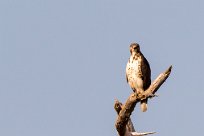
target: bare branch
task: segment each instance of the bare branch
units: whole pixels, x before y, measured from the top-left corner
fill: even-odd
[[[151,94],[155,94],[156,92],[159,88],[165,81],[169,76],[171,72],[172,66],[170,66],[167,70],[159,75],[150,86],[145,92],[146,97],[151,97]]]
[[[144,136],[149,134],[153,134],[157,132],[148,132],[140,133],[135,131],[133,124],[131,120],[131,118],[129,118],[129,120],[126,126],[125,135],[126,136]],[[117,100],[115,100],[115,102],[114,107],[117,113],[119,114],[119,113],[122,108],[122,103]]]
[[[130,117],[126,126],[126,130],[130,132],[135,132],[135,130],[133,124],[131,120],[131,119]],[[117,113],[119,114],[120,110],[121,112],[122,107],[122,103],[117,100],[115,100],[115,102],[114,107]]]

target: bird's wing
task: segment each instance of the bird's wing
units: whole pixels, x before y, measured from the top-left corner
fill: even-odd
[[[151,71],[150,66],[146,58],[142,55],[142,60],[141,64],[142,62],[141,66],[142,74],[144,83],[144,87],[143,85],[145,91],[150,85],[151,83]]]

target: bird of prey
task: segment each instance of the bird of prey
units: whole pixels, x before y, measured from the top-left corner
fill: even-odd
[[[142,93],[150,86],[151,82],[151,71],[150,66],[148,62],[140,50],[140,47],[138,43],[132,43],[130,46],[130,53],[131,55],[128,61],[126,68],[126,78],[128,83],[132,89],[136,94],[140,94]],[[144,113],[147,109],[147,99],[143,99],[145,100],[141,100],[141,109]]]

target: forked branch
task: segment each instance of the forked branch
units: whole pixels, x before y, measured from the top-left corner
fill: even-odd
[[[135,131],[131,121],[130,116],[134,109],[135,105],[143,99],[149,98],[154,96],[154,95],[159,88],[165,81],[169,76],[171,72],[172,66],[170,66],[166,71],[162,73],[155,79],[147,90],[142,94],[138,94],[132,93],[128,98],[124,105],[118,101],[116,101],[114,106],[116,111],[117,111],[118,115],[115,125],[118,132],[119,136],[142,136],[155,133],[156,132],[149,132],[143,133],[133,132]]]

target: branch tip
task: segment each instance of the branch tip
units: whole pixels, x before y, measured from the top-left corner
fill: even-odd
[[[151,134],[155,134],[157,132],[147,132],[141,133],[135,132],[131,132],[132,136],[143,136]]]
[[[166,74],[170,74],[172,69],[172,64],[165,72]]]

